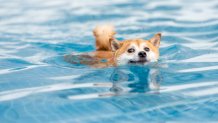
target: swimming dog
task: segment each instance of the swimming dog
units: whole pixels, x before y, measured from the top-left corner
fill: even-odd
[[[96,42],[96,51],[92,52],[84,53],[77,55],[71,54],[73,55],[67,55],[65,56],[65,60],[71,63],[76,63],[89,65],[93,67],[104,68],[102,67],[117,66],[129,64],[146,64],[150,62],[155,62],[158,60],[159,56],[159,49],[161,37],[161,33],[159,33],[155,34],[152,38],[148,40],[142,39],[128,39],[123,41],[119,41],[115,38],[115,34],[116,34],[114,26],[110,25],[98,25],[100,26],[96,26],[93,32]]]

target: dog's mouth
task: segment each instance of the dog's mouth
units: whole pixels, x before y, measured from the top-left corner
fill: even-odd
[[[129,60],[129,63],[132,64],[143,64],[149,61],[145,60],[147,59],[143,59],[139,60],[135,61],[137,60]]]

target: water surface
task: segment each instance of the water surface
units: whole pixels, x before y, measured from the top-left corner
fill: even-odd
[[[1,0],[0,9],[0,123],[38,123],[42,122],[51,123],[83,123],[140,122],[152,121],[156,122],[177,121],[209,122],[218,120],[218,39],[218,2],[215,0],[177,0],[157,0],[147,1],[141,0],[137,1],[131,0],[112,0],[108,1],[104,0],[98,1],[91,0],[87,1],[83,0],[54,0],[50,1],[38,0]],[[65,54],[86,52],[95,50],[94,39],[92,35],[92,30],[96,25],[102,23],[112,23],[116,26],[117,32],[117,38],[120,40],[137,37],[147,39],[151,38],[155,33],[160,32],[163,34],[160,51],[161,55],[159,63],[152,66],[124,66],[116,68],[111,67],[102,69],[91,68],[83,65],[74,65],[67,63],[62,59]],[[159,90],[150,90],[149,83],[152,77],[148,72],[155,70],[154,79],[160,87]]]

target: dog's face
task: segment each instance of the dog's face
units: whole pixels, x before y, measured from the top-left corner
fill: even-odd
[[[134,64],[144,64],[150,62],[154,62],[158,60],[159,56],[159,48],[161,36],[161,34],[159,33],[149,40],[138,39],[126,40],[122,42],[120,42],[113,40],[111,42],[111,46],[112,48],[115,52],[115,62],[118,64],[116,65]]]

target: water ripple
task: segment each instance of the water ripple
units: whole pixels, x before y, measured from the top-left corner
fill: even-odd
[[[51,123],[68,122],[80,123],[85,122],[147,122],[165,122],[170,121],[175,122],[179,121],[184,122],[192,120],[194,122],[212,122],[218,120],[217,100],[218,94],[217,81],[218,71],[218,16],[216,16],[218,11],[218,4],[217,0],[212,0],[208,1],[204,0],[167,0],[163,1],[159,0],[151,1],[137,0],[110,0],[112,1],[103,0],[99,1],[93,0],[86,1],[82,0],[55,0],[51,1],[33,0],[11,0],[5,1],[1,0],[0,8],[0,111],[0,121],[5,123],[18,122],[30,122],[34,123],[45,122]],[[135,37],[148,39],[158,32],[163,34],[160,51],[161,56],[158,64],[150,64],[147,66],[131,66],[113,67],[101,69],[91,68],[84,65],[75,65],[68,63],[63,60],[65,54],[87,52],[94,50],[94,40],[92,32],[93,26],[103,23],[112,23],[116,26],[118,39],[122,40]]]

